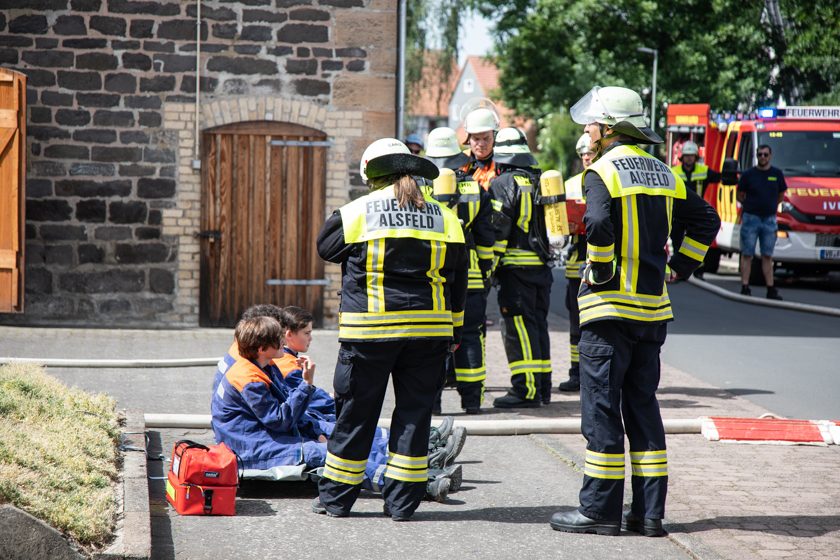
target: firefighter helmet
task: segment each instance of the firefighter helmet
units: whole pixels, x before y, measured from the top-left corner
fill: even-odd
[[[581,156],[588,153],[593,153],[591,146],[591,136],[587,133],[583,133],[579,138],[577,142],[575,150],[577,154]]]
[[[440,168],[456,169],[466,164],[470,160],[462,151],[457,139],[456,131],[448,127],[439,127],[434,129],[429,133],[427,141],[428,145],[425,156],[433,162]]]
[[[394,138],[384,138],[375,141],[364,150],[360,164],[360,174],[366,182],[376,178],[399,174],[418,175],[430,180],[436,178],[439,174],[438,169],[432,162],[422,157],[413,155],[405,144]]]
[[[486,98],[472,98],[462,108],[460,112],[461,121],[467,134],[472,134],[490,131],[498,131],[500,124],[500,118],[495,105],[492,101]]]
[[[496,163],[524,168],[537,166],[537,162],[531,153],[525,136],[523,132],[517,128],[509,127],[500,130],[496,136],[493,159]]]
[[[680,158],[686,155],[693,155],[697,156],[699,154],[699,150],[698,146],[695,142],[691,141],[686,141],[682,146]]]
[[[642,102],[638,93],[630,89],[622,87],[603,87],[595,86],[570,109],[570,116],[574,122],[585,125],[593,123],[605,124],[617,133],[632,137],[641,143],[650,144],[660,144],[664,140],[647,125],[644,115]]]

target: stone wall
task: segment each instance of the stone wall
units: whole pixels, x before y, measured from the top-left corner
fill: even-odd
[[[378,137],[394,135],[397,0],[209,0],[201,2],[200,93],[196,107],[196,57],[197,1],[166,0],[3,0],[0,15],[0,65],[27,74],[28,130],[25,314],[0,316],[2,323],[128,326],[197,326],[199,303],[199,241],[192,236],[199,228],[201,212],[201,175],[192,162],[201,156],[195,131],[214,127],[235,122],[271,120],[301,124],[324,131],[333,144],[328,153],[326,207],[330,213],[361,187],[357,163],[365,144]],[[324,317],[333,320],[338,299],[333,295],[325,300]],[[338,267],[328,267],[327,275],[337,281]]]

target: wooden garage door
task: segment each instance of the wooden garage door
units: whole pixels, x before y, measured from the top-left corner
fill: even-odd
[[[0,68],[0,312],[23,312],[24,245],[23,241],[25,213],[25,168],[26,78],[23,74]]]
[[[272,303],[279,306],[296,305],[311,310],[320,326],[324,285],[324,266],[316,251],[316,237],[324,220],[326,134],[294,123],[235,123],[203,133],[202,184],[201,281],[200,321],[203,326],[233,326],[246,308],[257,303]]]

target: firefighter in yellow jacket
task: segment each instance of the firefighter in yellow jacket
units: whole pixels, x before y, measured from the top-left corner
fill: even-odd
[[[687,141],[681,146],[680,165],[670,167],[672,172],[684,181],[687,188],[695,190],[700,197],[704,197],[705,191],[710,183],[715,183],[721,181],[721,175],[699,161],[699,147],[694,141]],[[682,244],[681,227],[676,227],[676,231],[672,233],[673,250],[678,251]],[[705,266],[701,265],[694,272],[695,276],[702,278]]]
[[[558,384],[558,390],[565,392],[577,392],[580,388],[579,355],[578,346],[580,338],[580,323],[577,296],[580,286],[580,269],[585,261],[586,255],[586,237],[580,233],[572,232],[566,252],[565,267],[565,276],[567,283],[565,298],[565,305],[569,313],[570,357],[569,379]],[[584,201],[582,182],[583,172],[572,177],[565,182],[566,199],[572,203],[579,203]],[[576,142],[576,151],[581,160],[584,170],[591,165],[594,154],[591,148],[591,140],[589,135],[585,133]]]
[[[584,172],[587,259],[579,299],[581,331],[580,354],[582,432],[587,442],[579,509],[553,514],[549,524],[558,531],[618,535],[622,522],[625,469],[625,428],[628,440],[632,477],[632,500],[630,510],[623,515],[625,529],[652,537],[666,535],[662,525],[668,481],[668,465],[664,431],[656,395],[660,374],[659,354],[666,335],[666,325],[673,317],[665,282],[686,279],[701,262],[720,225],[716,211],[672,173],[668,166],[639,148],[638,144],[659,144],[663,140],[646,125],[641,99],[635,91],[620,87],[594,88],[571,108],[570,115],[592,138],[597,160]],[[684,244],[666,265],[666,241],[675,222],[685,228]]]
[[[453,357],[456,386],[461,399],[461,407],[468,414],[478,414],[482,403],[486,376],[485,351],[487,294],[493,259],[493,249],[495,241],[495,231],[491,222],[492,212],[492,196],[474,180],[459,169],[468,161],[468,156],[461,152],[455,131],[447,127],[438,127],[429,133],[426,157],[441,169],[452,170],[453,174],[442,174],[435,182],[442,181],[445,175],[451,175],[452,194],[435,194],[436,198],[442,196],[447,197],[446,204],[456,212],[464,227],[469,263],[468,288],[461,342]]]
[[[501,331],[507,359],[511,374],[511,386],[506,395],[496,398],[492,405],[497,408],[536,408],[551,401],[551,363],[547,316],[550,303],[550,293],[553,277],[548,264],[552,257],[552,249],[549,245],[542,207],[537,204],[540,186],[540,172],[523,133],[515,128],[504,128],[497,134],[494,158],[501,174],[490,182],[497,227],[497,241],[494,249],[500,260],[494,275],[498,283],[498,303],[502,318]]]
[[[384,475],[385,513],[398,521],[410,519],[426,492],[429,433],[434,398],[443,380],[445,359],[459,341],[467,284],[467,264],[463,230],[454,212],[422,193],[412,175],[434,180],[439,170],[431,161],[411,154],[403,142],[388,138],[371,143],[363,154],[359,173],[374,191],[347,204],[327,218],[316,242],[321,258],[343,265],[339,322],[340,347],[334,377],[337,422],[329,440],[325,467],[313,511],[335,517],[347,517],[358,495],[390,375],[394,381],[395,407],[392,417],[388,460]]]

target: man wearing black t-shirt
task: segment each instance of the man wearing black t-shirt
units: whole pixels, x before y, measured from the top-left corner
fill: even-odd
[[[756,240],[760,246],[762,272],[767,286],[767,299],[782,300],[774,284],[772,255],[775,245],[777,228],[776,217],[777,207],[782,201],[787,188],[782,171],[770,165],[771,151],[769,145],[763,144],[757,148],[757,165],[742,174],[737,186],[737,200],[742,204],[742,215],[740,232],[741,266],[741,295],[751,295],[749,284],[752,260],[755,253]]]

